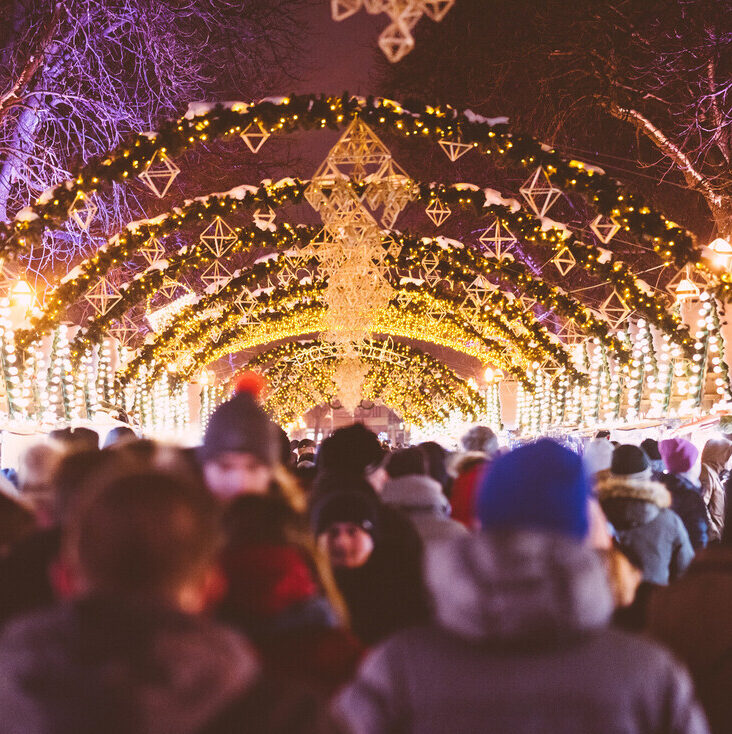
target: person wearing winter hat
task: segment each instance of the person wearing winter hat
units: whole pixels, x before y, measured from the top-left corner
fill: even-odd
[[[386,478],[386,473],[381,465],[386,453],[375,433],[361,423],[355,423],[335,431],[323,441],[316,455],[316,467],[320,476],[328,474],[346,477],[365,477],[376,491],[380,491]]]
[[[667,584],[682,574],[692,560],[694,553],[686,530],[680,518],[670,509],[671,497],[664,485],[653,479],[650,462],[641,448],[631,445],[620,445],[613,453],[609,477],[597,485],[596,490],[603,510],[616,531],[616,538],[620,549],[639,561],[645,582],[657,584]]]
[[[435,620],[428,625],[398,633],[367,656],[354,682],[338,696],[332,709],[336,724],[355,734],[379,734],[393,730],[437,734],[450,731],[472,734],[491,730],[515,734],[576,732],[644,734],[667,731],[689,734],[704,734],[708,730],[688,676],[662,647],[609,627],[614,604],[603,566],[595,552],[587,546],[589,483],[580,457],[550,440],[540,440],[497,459],[479,485],[477,511],[484,530],[440,546],[427,557],[427,579],[435,601]]]
[[[660,441],[659,450],[667,471],[658,478],[670,492],[672,500],[671,509],[679,515],[687,530],[692,546],[696,550],[706,547],[709,539],[709,525],[706,506],[702,497],[698,471],[696,465],[699,454],[698,449],[688,440],[680,438],[673,438]]]
[[[427,463],[420,447],[411,447],[393,453],[386,462],[386,468],[389,478],[385,484],[381,496],[383,502],[396,508],[411,520],[421,537],[427,550],[435,543],[466,534],[467,530],[463,525],[450,518],[450,504],[439,483],[427,474]]]
[[[604,479],[608,476],[612,459],[614,448],[609,439],[605,438],[595,438],[588,442],[585,448],[583,458],[586,469],[593,485]]]
[[[646,454],[649,460],[654,477],[657,478],[663,473],[665,467],[659,449],[658,441],[651,438],[646,438],[641,442],[640,447]]]
[[[493,430],[486,426],[474,426],[460,440],[465,453],[456,459],[453,468],[456,477],[452,487],[451,496],[452,518],[472,530],[475,523],[475,495],[480,479],[488,469],[499,450],[498,438]]]
[[[353,631],[366,645],[371,645],[406,627],[424,623],[429,615],[429,596],[424,584],[422,564],[422,543],[413,525],[396,510],[382,504],[377,497],[362,488],[358,489],[354,486],[349,490],[324,494],[312,509],[311,520],[319,545],[330,556],[337,586],[347,605]]]
[[[237,380],[234,396],[219,406],[210,417],[204,436],[203,443],[196,452],[207,484],[212,492],[224,500],[228,500],[240,494],[264,494],[271,493],[282,496],[296,508],[301,510],[304,503],[295,482],[279,465],[283,444],[279,428],[266,414],[257,402],[257,397],[265,385],[263,379],[255,373],[245,373]]]

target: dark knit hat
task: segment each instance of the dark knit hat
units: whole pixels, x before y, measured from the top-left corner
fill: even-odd
[[[578,455],[549,439],[542,439],[536,442],[519,448],[497,459],[482,480],[477,496],[477,515],[484,530],[523,529],[547,530],[580,539],[587,535],[589,527],[588,513],[589,483],[582,461]]]
[[[613,475],[619,476],[629,480],[650,478],[651,474],[651,468],[649,460],[645,452],[640,447],[628,444],[617,446],[613,453],[610,470]]]
[[[660,461],[662,458],[659,449],[659,444],[655,439],[647,438],[642,441],[640,445],[641,449],[645,452],[650,461]]]
[[[385,452],[375,433],[361,423],[355,423],[349,426],[338,429],[322,442],[316,458],[316,463],[319,472],[360,475],[370,466],[377,466],[383,459]]]
[[[374,537],[377,531],[379,504],[373,497],[364,492],[351,491],[329,493],[325,495],[314,505],[311,514],[311,522],[316,536],[324,532],[335,523],[353,523]]]
[[[269,418],[258,404],[254,396],[248,392],[240,392],[216,409],[211,416],[198,454],[201,461],[208,461],[225,452],[245,453],[251,454],[268,466],[276,464],[280,457],[282,442],[276,425]]]

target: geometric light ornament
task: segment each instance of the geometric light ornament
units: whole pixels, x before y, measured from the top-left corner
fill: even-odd
[[[728,240],[719,236],[709,244],[708,248],[713,254],[713,261],[716,266],[724,269],[728,269],[732,263],[732,246]]]
[[[114,321],[109,329],[109,335],[117,340],[121,346],[131,347],[135,339],[140,333],[138,326],[132,319],[125,315],[119,319]]]
[[[433,286],[437,284],[441,280],[441,276],[438,270],[440,263],[440,259],[436,253],[427,253],[422,259],[421,266],[423,278],[428,285]]]
[[[606,319],[613,329],[617,329],[625,322],[632,312],[623,299],[618,295],[617,291],[613,290],[609,297],[601,305],[599,310],[601,315]]]
[[[200,236],[201,243],[206,247],[217,257],[222,257],[239,238],[233,229],[218,215],[213,222],[208,226]]]
[[[543,217],[553,205],[562,192],[561,189],[556,188],[551,182],[543,168],[540,165],[536,170],[524,183],[519,190],[522,195],[532,209],[539,217]]]
[[[120,291],[104,276],[85,294],[85,298],[98,314],[103,315],[107,313],[112,306],[122,299]]]
[[[351,16],[362,7],[370,14],[386,13],[392,21],[379,37],[379,46],[390,61],[395,64],[414,47],[414,39],[411,32],[423,14],[435,22],[441,22],[456,0],[331,0],[331,15],[334,20],[340,21]]]
[[[155,236],[151,236],[141,248],[137,250],[135,254],[140,255],[149,266],[162,259],[165,253],[165,250],[163,246]]]
[[[479,241],[493,257],[499,260],[503,260],[510,249],[518,242],[516,238],[505,224],[503,224],[497,217],[492,224],[480,234]]]
[[[474,147],[472,144],[463,143],[444,139],[440,139],[439,144],[449,159],[453,162],[457,161],[462,156]]]
[[[256,121],[249,124],[239,135],[244,141],[252,153],[257,154],[266,140],[270,137],[270,133],[261,122]]]
[[[451,215],[451,209],[438,198],[440,197],[435,197],[425,210],[426,213],[434,223],[437,228]]]
[[[679,304],[696,299],[700,296],[701,292],[700,288],[695,283],[688,279],[682,278],[675,287],[674,292],[676,303]]]
[[[139,176],[140,180],[144,182],[153,192],[159,198],[164,198],[174,180],[181,171],[174,162],[163,153],[157,150],[146,168]]]
[[[68,210],[68,214],[78,225],[84,231],[88,230],[91,223],[98,210],[98,208],[91,198],[86,195],[81,191],[79,191]]]
[[[599,240],[604,244],[608,244],[618,231],[620,230],[621,226],[613,219],[600,214],[593,221],[590,225],[590,228]]]
[[[576,259],[568,248],[564,247],[553,257],[551,261],[555,266],[562,276],[566,276],[576,264]]]
[[[200,275],[201,281],[208,287],[215,287],[221,285],[230,279],[232,274],[227,268],[223,266],[219,260],[216,260],[204,271]]]
[[[274,222],[276,217],[275,213],[270,206],[265,212],[260,209],[256,209],[253,214],[253,221],[256,227],[262,230],[267,230]]]
[[[666,283],[666,290],[675,300],[678,304],[698,297],[702,291],[706,290],[710,284],[710,278],[691,264],[687,264],[675,274],[676,275]]]

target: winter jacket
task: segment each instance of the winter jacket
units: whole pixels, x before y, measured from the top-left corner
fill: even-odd
[[[490,464],[484,455],[476,453],[468,453],[459,458],[453,468],[456,474],[451,492],[452,518],[471,530],[475,528],[475,497],[480,479]]]
[[[692,483],[687,477],[678,474],[664,473],[659,480],[665,485],[672,497],[671,509],[679,515],[687,530],[693,549],[698,550],[706,547],[709,539],[709,526],[707,518],[707,511],[701,493],[701,487]]]
[[[615,476],[599,484],[596,491],[606,516],[615,529],[619,547],[642,569],[644,580],[650,583],[665,585],[682,574],[693,558],[694,553],[686,530],[680,518],[670,509],[671,497],[663,485],[651,480],[630,480]]]
[[[375,650],[363,663],[355,682],[336,699],[332,713],[339,727],[351,734],[508,734],[572,734],[649,733],[702,734],[708,730],[689,677],[664,650],[649,641],[607,628],[613,605],[604,572],[595,552],[563,537],[537,532],[518,532],[503,534],[482,533],[445,544],[430,556],[428,577],[436,602],[437,621],[432,625],[400,633]]]
[[[166,608],[109,599],[89,599],[70,606],[58,606],[11,623],[0,641],[0,731],[5,734],[221,734],[234,731],[259,732],[310,732],[316,713],[311,699],[290,697],[286,690],[279,691],[262,678],[256,656],[245,640],[224,627]]]
[[[699,553],[683,578],[666,589],[658,589],[651,599],[648,610],[648,632],[669,647],[688,667],[694,679],[698,696],[705,706],[712,730],[716,734],[728,734],[732,721],[732,548],[720,546]]]
[[[404,628],[424,623],[430,617],[430,602],[429,593],[424,582],[422,540],[410,520],[392,507],[384,504],[380,509],[377,535],[374,549],[366,563],[359,568],[335,568],[334,575],[337,586],[347,605],[352,629],[359,639],[369,646]]]
[[[725,493],[724,482],[727,473],[725,468],[732,454],[732,442],[725,438],[708,440],[701,454],[701,468],[700,481],[702,489],[702,497],[707,507],[710,530],[710,541],[717,541],[721,539],[722,531],[724,526],[725,506]]]
[[[253,544],[240,544],[226,549],[221,558],[221,565],[227,580],[227,592],[218,609],[219,619],[244,633],[255,646],[260,654],[265,671],[278,677],[296,681],[328,696],[352,678],[365,650],[354,635],[341,626],[331,606],[316,583],[314,574],[301,550],[295,547]]]
[[[381,494],[382,501],[401,511],[411,520],[426,546],[435,542],[465,535],[467,531],[463,525],[450,518],[450,505],[439,483],[430,477],[421,475],[409,475],[387,480]]]

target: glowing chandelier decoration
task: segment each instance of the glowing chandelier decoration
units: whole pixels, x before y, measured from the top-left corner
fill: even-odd
[[[441,21],[454,4],[455,0],[331,0],[331,13],[334,21],[341,21],[356,13],[362,8],[370,14],[386,13],[392,22],[380,33],[379,46],[390,62],[396,63],[412,50],[415,44],[412,31],[424,14],[435,22]]]

